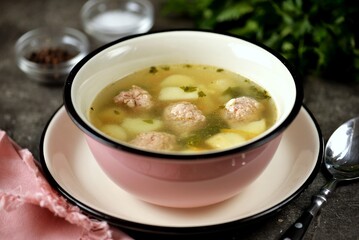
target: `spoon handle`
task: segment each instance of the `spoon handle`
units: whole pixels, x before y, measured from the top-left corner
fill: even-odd
[[[323,186],[318,194],[314,196],[313,197],[312,203],[310,207],[304,211],[302,215],[298,218],[296,222],[290,226],[288,230],[280,237],[280,240],[301,240],[306,232],[312,220],[317,214],[324,203],[326,203],[329,196],[334,190],[337,184],[337,179],[333,179]]]
[[[289,227],[285,233],[285,234],[281,236],[280,240],[301,240],[303,237],[310,224],[311,223],[314,216],[307,210],[302,213],[302,214],[296,221],[296,222]]]

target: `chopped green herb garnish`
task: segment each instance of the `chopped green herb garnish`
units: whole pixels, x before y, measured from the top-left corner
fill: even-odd
[[[143,121],[149,124],[153,124],[153,120],[151,119],[147,119],[143,120]]]
[[[197,90],[197,87],[191,86],[181,86],[183,87],[179,87],[185,92],[193,92]]]
[[[151,68],[150,66],[149,73],[154,74],[158,72],[157,68],[153,66]]]
[[[162,66],[161,68],[166,71],[169,71],[170,69],[170,67],[168,66]]]
[[[199,91],[198,94],[199,97],[205,97],[206,95],[203,91]]]
[[[255,86],[251,86],[250,89],[252,91],[253,95],[256,99],[269,99],[270,97],[270,96],[266,90],[261,90]]]
[[[92,107],[91,106],[90,110],[94,111],[94,108]]]
[[[116,110],[112,111],[115,113],[113,114],[119,115],[120,113],[120,111]]]
[[[188,68],[192,68],[192,65],[188,64],[185,64],[184,67]]]
[[[221,94],[224,95],[230,95],[231,97],[235,97],[242,96],[243,94],[243,89],[240,87],[229,87]]]
[[[251,86],[248,88],[234,87],[230,87],[225,90],[222,94],[223,95],[229,95],[234,98],[236,97],[245,96],[251,96],[259,100],[268,99],[270,98],[270,96],[266,90],[262,90],[259,88],[255,86]]]
[[[207,127],[200,129],[196,131],[191,135],[185,138],[179,140],[180,144],[186,145],[187,146],[191,146],[195,147],[200,145],[201,143],[202,145],[203,139],[204,139],[208,138],[220,132],[221,129],[228,128],[228,124],[219,116],[215,114],[211,114],[207,116]]]
[[[225,70],[220,68],[215,71],[217,72],[223,72]]]

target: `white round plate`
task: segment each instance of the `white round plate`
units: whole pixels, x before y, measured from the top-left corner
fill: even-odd
[[[64,107],[61,107],[50,120],[43,133],[40,146],[40,161],[46,177],[52,186],[64,195],[68,200],[77,205],[85,212],[99,219],[104,220],[125,230],[153,233],[168,234],[199,234],[231,229],[249,223],[256,222],[264,217],[276,212],[298,195],[311,183],[319,170],[323,152],[323,142],[320,130],[314,118],[306,108],[302,107],[299,114],[283,135],[279,148],[272,161],[261,176],[252,184],[238,195],[226,201],[211,206],[189,209],[176,209],[157,206],[140,201],[117,186],[103,172],[93,157],[85,141],[83,133],[75,126],[68,116]]]

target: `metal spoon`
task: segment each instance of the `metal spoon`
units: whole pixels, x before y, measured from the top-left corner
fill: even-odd
[[[359,179],[359,116],[346,122],[339,127],[332,135],[329,139],[326,146],[324,163],[327,169],[332,176],[332,178],[323,186],[318,194],[313,197],[312,203],[290,228],[281,236],[280,240],[295,240],[302,239],[314,216],[316,216],[322,205],[326,203],[328,198],[335,189],[338,182],[349,180]]]

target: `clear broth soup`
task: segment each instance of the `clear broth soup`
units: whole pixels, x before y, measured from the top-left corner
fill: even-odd
[[[247,78],[233,72],[213,66],[190,64],[168,65],[152,66],[124,77],[104,88],[96,97],[89,110],[89,120],[95,127],[112,139],[121,143],[125,143],[137,148],[153,151],[189,152],[216,151],[236,147],[244,144],[253,138],[263,133],[275,123],[277,116],[277,111],[273,99],[267,91]]]

